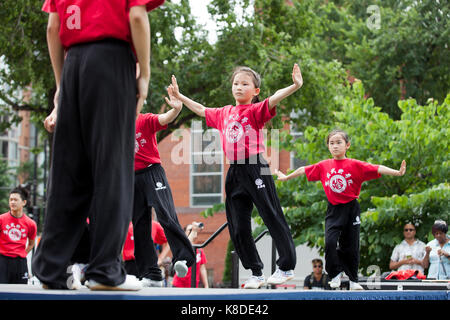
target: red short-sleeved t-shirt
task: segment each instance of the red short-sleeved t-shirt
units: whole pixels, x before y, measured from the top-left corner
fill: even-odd
[[[191,283],[192,267],[189,267],[186,276],[182,278],[178,277],[175,273],[172,284],[176,287],[191,287]],[[206,264],[207,262],[206,256],[202,248],[197,251],[196,262],[196,287],[198,287],[200,279],[200,267],[202,264]]]
[[[162,126],[159,122],[157,114],[148,113],[146,114],[140,114],[136,120],[135,155],[135,171],[145,168],[154,163],[161,163],[160,157],[157,144],[156,133],[159,131],[167,128],[167,125]]]
[[[0,254],[10,257],[20,257],[25,258],[27,255],[26,251],[27,239],[32,240],[36,239],[37,225],[33,220],[24,214],[19,218],[12,216],[10,212],[0,215]]]
[[[326,195],[329,202],[334,205],[347,203],[359,197],[362,182],[378,178],[381,176],[378,172],[378,165],[374,165],[354,159],[346,159],[341,160],[329,159],[305,167],[305,173],[308,181],[321,181]]]
[[[134,251],[134,241],[133,226],[130,222],[126,239],[123,250],[123,257],[124,261],[131,260],[135,260]],[[164,231],[161,225],[157,222],[152,220],[152,229],[151,236],[154,243],[162,245],[167,243],[167,239],[165,235]]]
[[[57,12],[60,18],[61,24],[59,33],[62,44],[66,48],[78,43],[92,42],[107,38],[114,38],[126,41],[131,43],[131,33],[129,23],[129,11],[134,6],[145,5],[148,11],[152,10],[163,4],[165,0],[46,0],[41,10],[49,13],[53,12]]]
[[[206,108],[205,112],[206,124],[211,127],[218,129],[221,137],[223,149],[228,159],[233,160],[238,160],[250,157],[256,155],[265,151],[264,142],[264,135],[262,130],[266,122],[273,118],[276,114],[276,107],[269,109],[269,100],[268,98],[263,101],[255,104],[233,106],[229,105],[221,108]]]

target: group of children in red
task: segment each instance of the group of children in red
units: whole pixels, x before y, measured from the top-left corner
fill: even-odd
[[[276,115],[276,105],[302,87],[303,80],[299,65],[294,64],[292,71],[292,84],[279,90],[263,101],[259,101],[261,79],[258,73],[247,67],[236,67],[231,82],[235,104],[217,108],[208,108],[183,95],[174,75],[167,89],[166,103],[173,109],[163,114],[139,114],[147,95],[149,76],[149,32],[147,11],[162,4],[165,0],[113,0],[115,4],[106,6],[101,1],[75,0],[46,0],[43,9],[49,13],[48,43],[57,86],[55,109],[45,122],[47,130],[55,131],[47,208],[42,239],[33,260],[33,272],[46,288],[68,288],[66,269],[82,233],[81,225],[89,216],[90,256],[85,275],[90,290],[138,290],[145,286],[161,286],[162,279],[151,234],[151,208],[154,208],[172,251],[175,273],[182,278],[196,259],[190,242],[178,221],[170,188],[157,149],[156,132],[165,129],[181,112],[183,104],[197,115],[205,118],[207,125],[219,131],[224,152],[231,164],[225,182],[227,220],[231,239],[244,267],[252,271],[252,275],[244,284],[245,289],[258,288],[265,284],[277,285],[293,279],[297,257],[291,233],[283,213],[269,166],[263,156],[264,149],[262,127]],[[384,174],[402,176],[407,167],[403,160],[399,171],[346,158],[350,142],[345,132],[337,130],[330,133],[326,142],[333,158],[313,165],[299,168],[288,175],[276,171],[279,180],[287,180],[304,174],[309,181],[321,180],[329,202],[325,227],[325,249],[326,269],[332,279],[330,285],[337,288],[344,271],[350,277],[350,289],[362,289],[358,282],[360,210],[357,199],[363,182]],[[266,280],[262,272],[263,265],[252,237],[251,214],[254,204],[273,238],[279,256],[276,271]],[[128,276],[120,262],[121,249],[132,220],[135,245],[134,253],[139,277]],[[134,56],[138,60],[140,72],[136,72]],[[93,12],[102,13],[94,19]]]

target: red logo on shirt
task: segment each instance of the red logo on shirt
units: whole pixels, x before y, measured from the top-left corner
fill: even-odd
[[[349,184],[353,183],[352,179],[348,179],[352,176],[351,175],[350,173],[346,174],[344,174],[344,170],[340,169],[336,172],[336,168],[332,168],[330,173],[327,173],[327,177],[329,180],[325,182],[325,186],[329,186],[331,190],[337,193],[341,193],[344,192]]]
[[[18,241],[22,239],[20,238],[24,238],[28,235],[26,235],[26,230],[21,227],[20,225],[16,225],[13,223],[6,225],[6,230],[2,231],[5,232],[3,233],[9,236],[9,238],[13,241]]]

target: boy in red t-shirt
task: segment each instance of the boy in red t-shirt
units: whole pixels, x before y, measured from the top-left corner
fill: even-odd
[[[252,270],[252,276],[245,282],[244,289],[257,289],[265,284],[266,280],[262,272],[263,265],[256,248],[251,229],[251,214],[254,204],[273,238],[279,257],[277,264],[278,268],[267,280],[268,284],[277,285],[294,278],[294,270],[296,263],[296,256],[295,245],[288,225],[285,219],[269,167],[262,154],[264,151],[263,126],[276,115],[276,105],[284,99],[302,87],[303,81],[299,64],[294,64],[292,71],[292,84],[279,90],[263,101],[259,103],[261,76],[249,67],[237,67],[232,76],[232,92],[236,105],[228,105],[221,108],[207,108],[201,104],[192,100],[180,93],[176,78],[172,75],[172,83],[168,89],[192,111],[198,115],[206,118],[206,125],[218,129],[221,137],[224,153],[231,163],[225,182],[226,198],[226,211],[229,233],[244,268]]]
[[[10,212],[0,215],[0,283],[11,284],[27,284],[29,276],[28,275],[27,256],[34,246],[37,230],[37,226],[35,222],[25,214],[24,209],[27,203],[28,193],[25,189],[19,187],[14,189],[10,192],[9,201]]]
[[[325,220],[325,249],[326,271],[331,278],[330,285],[334,289],[340,286],[343,271],[350,278],[350,290],[360,290],[364,289],[358,284],[360,217],[360,208],[357,200],[359,196],[362,182],[378,178],[382,175],[403,176],[406,171],[406,162],[403,160],[399,171],[380,165],[374,165],[354,159],[346,158],[346,152],[350,146],[349,136],[343,130],[332,130],[327,138],[327,146],[333,158],[321,161],[315,164],[298,168],[287,176],[277,170],[276,173],[279,180],[284,181],[306,174],[308,181],[321,181],[329,203]],[[337,245],[339,241],[339,249]]]
[[[135,277],[127,276],[120,259],[120,255],[131,217],[134,188],[133,159],[135,120],[147,96],[150,76],[150,30],[147,12],[162,4],[165,0],[45,0],[42,10],[48,13],[47,41],[56,83],[55,108],[43,123],[48,131],[54,131],[52,159],[44,231],[37,251],[33,258],[33,272],[43,284],[44,288],[65,289],[69,287],[67,269],[70,260],[85,229],[85,221],[89,216],[90,260],[85,274],[90,290],[138,290],[143,287]],[[136,80],[136,58],[140,65],[140,75]]]
[[[189,266],[195,262],[195,254],[190,242],[178,221],[171,190],[163,167],[162,167],[157,145],[156,133],[161,130],[166,129],[168,124],[175,120],[182,108],[182,103],[169,91],[169,100],[166,96],[166,103],[173,108],[164,114],[156,114],[148,113],[139,115],[136,121],[135,162],[135,188],[133,214],[132,218],[134,238],[134,252],[137,268],[144,287],[161,287],[164,283],[153,241],[150,233],[152,229],[151,224],[151,210],[154,208],[158,221],[163,228],[173,255],[172,261],[176,273],[183,278],[186,274]]]

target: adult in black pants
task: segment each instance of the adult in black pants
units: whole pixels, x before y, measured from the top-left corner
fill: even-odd
[[[136,1],[114,0],[115,4],[111,4],[111,0],[81,0],[75,5],[70,1],[48,0],[44,3],[43,10],[50,13],[47,35],[50,55],[57,85],[55,110],[45,124],[48,130],[52,130],[56,120],[46,213],[42,238],[33,261],[33,272],[46,288],[68,288],[67,267],[84,231],[86,218],[89,217],[90,254],[89,265],[85,274],[91,290],[139,290],[142,286],[136,278],[128,277],[121,263],[120,256],[131,216],[134,187],[133,159],[135,119],[147,96],[150,69],[149,65],[150,37],[147,11],[162,4],[163,0]],[[137,58],[141,65],[141,76],[136,80],[135,57],[130,46],[133,42]],[[64,59],[64,48],[68,52]]]

